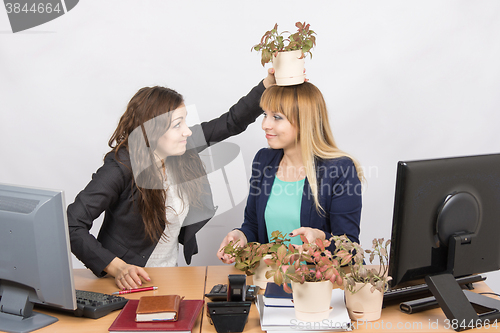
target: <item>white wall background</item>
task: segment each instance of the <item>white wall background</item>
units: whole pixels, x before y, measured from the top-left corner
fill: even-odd
[[[368,246],[373,237],[390,237],[397,161],[499,152],[498,129],[500,120],[500,1],[256,1],[84,0],[66,15],[28,31],[12,34],[5,10],[0,9],[0,182],[63,189],[68,205],[87,183],[108,150],[107,142],[132,95],[142,86],[163,85],[176,89],[185,96],[187,104],[196,104],[201,120],[208,120],[222,113],[267,74],[260,64],[259,55],[249,49],[277,22],[281,29],[292,30],[296,21],[307,21],[318,34],[314,57],[306,62],[308,79],[322,90],[328,105],[334,132],[338,145],[358,158],[367,171],[368,182],[364,196],[361,243]],[[217,265],[216,250],[226,232],[242,223],[244,202],[216,217],[199,234],[200,253],[192,260],[195,265]],[[229,140],[241,147],[248,177],[252,159],[257,150],[267,144],[259,120],[245,132]],[[492,273],[487,280],[492,288],[500,292],[500,273]],[[91,232],[97,234],[101,222],[99,218]],[[84,267],[75,258],[74,267]]]

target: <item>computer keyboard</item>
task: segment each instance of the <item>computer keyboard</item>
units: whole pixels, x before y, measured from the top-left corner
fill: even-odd
[[[108,314],[113,311],[121,309],[124,307],[128,300],[126,298],[119,296],[101,293],[80,290],[76,290],[77,308],[74,312],[74,316],[81,316],[96,319],[104,316]]]
[[[427,284],[423,283],[424,284],[420,284],[406,287],[390,289],[384,292],[384,296],[383,303],[385,305],[392,304],[397,302],[401,302],[424,297],[428,296],[432,296]],[[473,275],[469,276],[463,277],[456,279],[457,283],[463,287],[468,287],[466,288],[472,289],[473,288],[469,285],[475,282],[483,281],[487,278],[480,275]]]
[[[122,309],[129,300],[120,296],[96,292],[93,292],[81,290],[75,290],[76,297],[77,309],[74,310],[58,308],[44,304],[35,304],[36,307],[48,309],[80,317],[85,317],[95,319],[100,318],[116,310]]]

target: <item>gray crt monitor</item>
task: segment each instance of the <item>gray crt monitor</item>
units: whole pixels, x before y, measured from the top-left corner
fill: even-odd
[[[34,302],[57,308],[75,310],[76,306],[75,291],[72,272],[71,255],[64,197],[63,191],[34,188],[4,184],[0,184],[0,331],[17,332],[28,332],[48,325],[58,320],[53,317],[33,311]]]

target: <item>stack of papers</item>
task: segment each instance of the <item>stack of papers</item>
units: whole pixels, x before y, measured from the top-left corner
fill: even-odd
[[[307,322],[296,319],[295,315],[295,311],[293,307],[273,306],[265,306],[264,295],[258,295],[256,299],[256,304],[260,316],[261,330],[273,333],[297,332],[306,333],[315,333],[323,331],[352,331],[351,322],[344,301],[344,291],[340,289],[333,289],[330,306],[334,309],[332,309],[328,318],[318,322]]]

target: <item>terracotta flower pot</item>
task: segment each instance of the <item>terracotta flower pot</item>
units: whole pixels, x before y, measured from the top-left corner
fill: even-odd
[[[381,315],[383,299],[383,293],[375,289],[373,293],[369,290],[371,289],[371,284],[356,283],[354,290],[357,290],[354,294],[345,288],[345,294],[346,306],[351,320],[362,321],[374,321],[379,319]]]
[[[298,283],[292,282],[293,298],[296,318],[303,321],[315,321],[313,322],[321,321],[328,318],[330,311],[332,310],[330,306],[333,284],[329,281],[323,281],[321,282],[306,282],[302,284]]]
[[[253,284],[260,287],[261,289],[265,289],[266,287],[268,282],[274,282],[273,278],[267,279],[265,275],[267,271],[273,269],[272,266],[267,266],[265,262],[264,263],[264,259],[268,258],[272,258],[271,257],[270,255],[265,255],[263,259],[260,260],[260,263],[253,276]]]
[[[305,79],[304,68],[304,58],[301,59],[302,53],[299,49],[294,51],[278,52],[278,54],[272,57],[273,67],[275,70],[275,74],[276,84],[279,86],[284,86],[295,85],[303,83]]]

